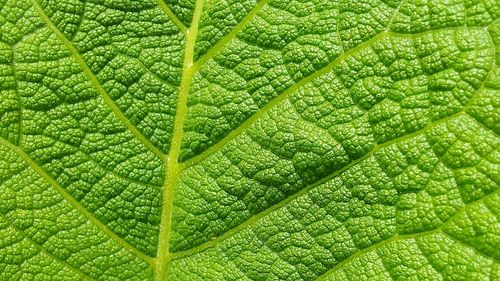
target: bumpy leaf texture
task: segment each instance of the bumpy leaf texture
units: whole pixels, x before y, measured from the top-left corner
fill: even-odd
[[[0,0],[0,280],[477,280],[500,280],[500,3],[495,0],[367,0],[345,1],[323,0]]]

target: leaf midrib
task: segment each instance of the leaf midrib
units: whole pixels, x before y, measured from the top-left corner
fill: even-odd
[[[161,214],[161,219],[155,267],[155,280],[160,281],[165,279],[166,269],[168,263],[170,259],[169,245],[169,241],[171,226],[171,217],[174,193],[174,189],[180,173],[179,156],[181,148],[184,121],[187,110],[187,102],[191,81],[193,76],[196,71],[194,67],[194,52],[199,22],[202,12],[204,0],[197,0],[195,6],[192,22],[189,28],[186,32],[186,40],[184,52],[184,60],[178,97],[172,137],[170,149],[167,160],[165,164],[165,183],[163,189],[163,202]]]
[[[203,5],[203,0],[196,1],[192,24],[187,28],[175,15],[162,0],[157,1],[161,8],[174,23],[186,36],[186,42],[184,52],[184,61],[178,99],[170,150],[168,156],[162,152],[146,138],[128,119],[118,107],[104,89],[83,59],[73,44],[50,20],[36,0],[31,0],[36,10],[47,25],[64,44],[81,67],[105,102],[117,117],[132,133],[141,142],[165,162],[165,183],[163,187],[164,197],[161,218],[158,249],[156,258],[151,258],[136,249],[103,225],[106,234],[118,237],[130,247],[124,247],[155,267],[155,280],[164,280],[167,264],[175,256],[168,251],[168,240],[170,233],[171,216],[174,193],[174,187],[182,169],[193,164],[195,159],[200,160],[211,154],[237,135],[261,115],[257,114],[254,115],[222,140],[206,150],[202,154],[182,163],[178,161],[180,152],[184,121],[187,109],[187,99],[192,78],[201,64],[210,58],[224,46],[256,15],[259,10],[267,1],[263,0],[258,2],[256,6],[236,27],[198,60],[194,62],[194,51],[197,32]],[[264,112],[286,98],[289,94],[318,76],[330,69],[349,54],[361,48],[370,42],[392,32],[384,31],[343,54],[325,67],[300,81],[266,105],[258,112]],[[310,189],[306,188],[292,197],[295,197]],[[78,210],[92,214],[82,206]],[[57,183],[47,175],[45,179],[50,179],[50,184]],[[70,200],[74,200],[78,206],[80,203],[68,194]],[[15,146],[16,151],[25,154],[21,149]],[[276,204],[272,208],[278,208],[283,204]],[[5,142],[11,146],[9,142],[0,140],[0,142]],[[405,34],[405,36],[413,36],[413,34]],[[414,134],[404,135],[405,138]],[[66,191],[59,186],[62,191]]]

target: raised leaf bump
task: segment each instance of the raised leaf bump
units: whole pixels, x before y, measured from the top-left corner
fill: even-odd
[[[499,165],[499,75],[500,8],[494,0],[387,1],[265,0],[180,0],[102,1],[0,0],[0,280],[383,280],[402,279],[439,280],[495,280],[500,278]]]

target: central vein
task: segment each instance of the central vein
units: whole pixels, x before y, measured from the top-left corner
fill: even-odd
[[[194,62],[194,50],[199,21],[201,16],[203,0],[197,0],[195,6],[192,23],[186,33],[186,41],[182,76],[177,105],[171,144],[165,169],[166,173],[166,178],[163,191],[163,195],[162,215],[160,227],[158,249],[156,257],[155,270],[155,281],[165,280],[166,267],[170,259],[169,247],[172,207],[173,203],[174,189],[180,173],[179,156],[183,131],[183,125],[187,109],[187,100],[189,92],[189,88],[195,69],[193,66]]]

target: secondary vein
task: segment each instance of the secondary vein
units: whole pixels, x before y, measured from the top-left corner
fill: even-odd
[[[157,0],[157,2],[160,7],[164,12],[177,27],[185,34],[186,34],[187,30],[187,28],[181,20],[175,15],[167,4],[162,0]]]
[[[178,179],[180,170],[180,166],[178,161],[181,147],[181,143],[183,131],[183,125],[187,110],[187,101],[191,80],[196,70],[193,66],[194,62],[194,51],[199,22],[201,16],[204,0],[196,1],[192,23],[186,33],[186,41],[182,77],[179,91],[171,147],[168,156],[165,169],[166,171],[166,178],[163,190],[163,198],[162,215],[160,227],[158,248],[155,267],[155,280],[159,281],[165,279],[166,270],[167,264],[170,259],[169,244],[171,220],[174,192],[174,188]]]
[[[374,147],[368,152],[359,158],[352,161],[340,169],[332,172],[332,173],[308,185],[299,191],[281,201],[254,215],[245,221],[218,237],[192,248],[188,250],[176,252],[172,254],[172,259],[177,259],[194,254],[215,246],[222,241],[238,233],[275,210],[283,207],[293,200],[303,195],[312,189],[330,180],[356,165],[367,159],[383,148],[399,142],[419,135],[439,125],[454,119],[460,116],[466,115],[465,111],[466,109],[460,111],[429,124],[421,129],[414,132],[379,144]]]
[[[162,152],[143,135],[136,126],[131,123],[121,110],[114,102],[102,86],[97,78],[82,57],[74,45],[53,23],[36,0],[32,0],[32,4],[48,28],[59,38],[69,51],[73,57],[80,66],[87,77],[94,86],[96,90],[101,96],[104,102],[108,105],[119,121],[141,142],[160,158],[164,159],[166,155]]]
[[[414,38],[415,34],[405,34],[384,30],[366,41],[342,53],[331,62],[325,66],[299,81],[271,100],[264,106],[255,112],[247,119],[236,128],[214,143],[197,155],[187,160],[182,163],[183,169],[187,168],[196,164],[219,150],[232,140],[238,136],[255,122],[258,118],[262,116],[272,108],[278,104],[285,100],[297,90],[317,78],[327,73],[340,64],[351,55],[371,46],[375,42],[389,37],[410,38]],[[419,34],[423,34],[436,31],[437,30],[430,30],[419,33]],[[454,29],[460,30],[464,28],[461,26]],[[199,64],[196,61],[196,66]]]
[[[408,234],[397,234],[389,239],[383,240],[368,247],[360,250],[349,257],[328,270],[318,277],[315,281],[325,280],[328,276],[333,274],[340,269],[345,265],[351,261],[367,253],[380,248],[393,242],[404,239],[416,239],[416,238],[433,234],[441,234],[462,245],[470,248],[480,255],[486,258],[495,260],[495,258],[487,255],[479,251],[473,247],[469,245],[464,243],[456,238],[450,235],[445,229],[448,224],[458,215],[462,212],[467,210],[471,206],[479,203],[498,194],[498,191],[494,191],[474,201],[468,203],[463,206],[459,209],[450,217],[439,226],[436,228],[426,231]]]
[[[226,35],[222,38],[211,48],[196,61],[194,67],[197,69],[208,60],[211,58],[234,38],[240,30],[247,26],[250,22],[257,14],[262,8],[263,6],[267,4],[268,0],[262,0],[257,3],[251,11]]]
[[[29,236],[26,233],[11,222],[8,219],[5,215],[1,214],[0,213],[0,218],[1,218],[6,221],[9,226],[19,233],[36,248],[41,252],[45,253],[48,256],[54,260],[58,262],[75,273],[79,275],[85,279],[83,280],[94,281],[96,280],[92,278],[78,268],[70,264],[66,261],[56,256],[44,248],[41,244],[34,240]]]
[[[387,37],[389,33],[384,31],[376,35],[370,39],[346,52],[343,53],[330,63],[324,67],[301,80],[290,87],[282,93],[278,95],[264,106],[257,111],[242,123],[235,129],[230,132],[223,138],[199,154],[182,163],[184,169],[196,164],[215,152],[218,151],[230,141],[238,136],[252,124],[261,116],[267,112],[276,105],[283,101],[298,89],[304,85],[312,81],[318,77],[329,72],[333,68],[345,60],[350,55],[369,46],[373,43],[383,38]]]
[[[58,191],[62,196],[69,203],[91,222],[104,233],[125,249],[149,264],[153,264],[153,259],[143,253],[116,234],[97,218],[54,179],[39,165],[27,154],[20,148],[0,137],[0,143],[12,149],[29,164],[31,168]]]

